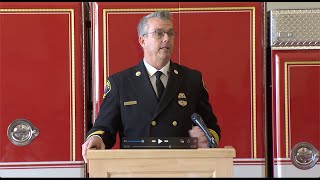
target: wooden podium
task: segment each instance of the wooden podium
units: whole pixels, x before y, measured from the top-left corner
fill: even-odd
[[[217,148],[213,149],[209,148],[191,149],[121,149],[99,150],[95,150],[91,149],[87,151],[89,177],[158,177],[233,177],[233,158],[236,154],[235,149],[229,146],[224,148]]]

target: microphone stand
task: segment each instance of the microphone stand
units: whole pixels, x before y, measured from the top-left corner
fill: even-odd
[[[218,147],[214,138],[210,133],[205,125],[203,126],[198,126],[201,128],[205,135],[208,141],[208,148],[216,148]]]
[[[205,135],[208,141],[208,146],[207,144],[208,148],[216,148],[218,147],[214,138],[207,129],[206,127],[200,127],[203,131],[204,133],[205,131]]]
[[[206,139],[208,139],[208,147],[211,148],[217,148],[217,145],[214,138],[211,136],[211,137]]]
[[[208,141],[208,145],[206,145],[210,148],[216,148],[218,147],[214,138],[210,132],[208,130],[202,119],[202,118],[199,114],[195,113],[194,112],[191,116],[192,121],[200,127],[200,128],[204,133]]]

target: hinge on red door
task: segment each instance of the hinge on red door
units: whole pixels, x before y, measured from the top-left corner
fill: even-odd
[[[90,29],[91,27],[91,22],[90,18],[91,16],[90,12],[91,14],[90,9],[90,3],[88,2],[84,2],[85,10],[84,19],[85,17],[85,27]]]
[[[90,30],[91,26],[91,21],[90,20],[86,20],[85,24],[87,29],[88,27]]]

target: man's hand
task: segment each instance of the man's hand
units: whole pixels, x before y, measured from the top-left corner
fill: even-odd
[[[105,149],[105,144],[104,144],[102,139],[100,138],[102,137],[96,136],[91,136],[82,146],[82,155],[85,162],[86,163],[87,163],[87,159],[86,157],[88,148],[89,149],[95,147],[97,149]]]
[[[201,148],[207,148],[208,146],[208,141],[204,133],[200,128],[201,127],[195,126],[194,125],[190,131],[189,129],[189,133],[190,137],[197,137],[198,139],[198,147]]]

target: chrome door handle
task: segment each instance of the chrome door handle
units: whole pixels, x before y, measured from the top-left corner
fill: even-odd
[[[318,161],[319,159],[319,151],[311,144],[307,142],[300,142],[293,147],[291,153],[291,160],[294,166],[300,169],[305,170],[312,168]]]
[[[33,141],[33,139],[39,135],[39,130],[29,121],[25,119],[18,119],[14,121],[8,126],[7,133],[8,138],[14,145],[21,146],[25,146],[29,144]]]

